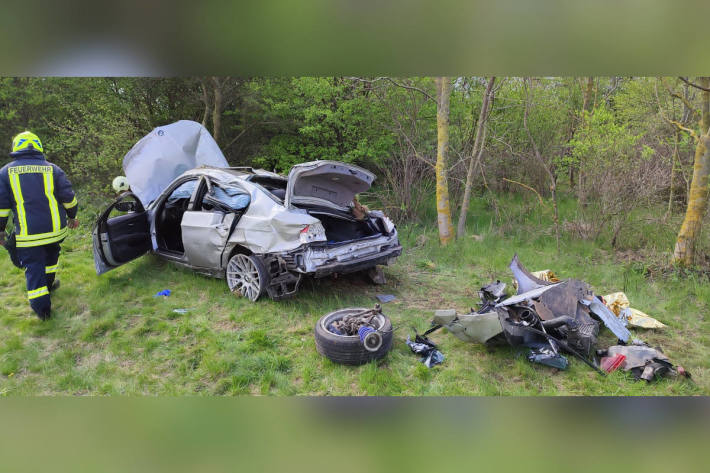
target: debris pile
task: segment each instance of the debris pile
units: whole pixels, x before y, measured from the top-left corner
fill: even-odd
[[[377,331],[380,327],[380,323],[377,316],[381,314],[380,304],[376,304],[374,308],[346,315],[344,317],[335,320],[327,326],[328,331],[340,336],[352,336],[357,335],[362,327],[368,327]]]
[[[561,280],[549,270],[532,273],[523,266],[515,254],[509,266],[513,274],[516,294],[509,297],[506,293],[506,284],[497,279],[479,290],[481,301],[480,308],[467,314],[457,314],[455,310],[440,310],[435,312],[431,327],[424,336],[443,327],[463,341],[481,343],[503,340],[511,345],[529,348],[527,360],[562,370],[567,368],[569,360],[562,354],[572,355],[603,375],[619,368],[633,372],[636,378],[648,381],[669,374],[687,374],[682,367],[675,368],[661,350],[649,347],[642,341],[633,339],[627,325],[649,328],[661,328],[666,326],[649,316],[630,307],[625,294],[615,293],[603,298],[595,294],[586,282],[576,279]],[[611,331],[619,343],[604,350],[596,350],[601,324]],[[412,348],[409,338],[406,343]],[[595,355],[602,357],[598,362]]]

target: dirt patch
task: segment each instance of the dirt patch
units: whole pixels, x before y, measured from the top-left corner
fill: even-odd
[[[234,332],[239,331],[242,327],[234,321],[227,319],[217,320],[213,325],[214,329],[225,332]]]

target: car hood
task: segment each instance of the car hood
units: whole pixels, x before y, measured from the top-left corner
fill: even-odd
[[[186,171],[204,165],[216,167],[228,167],[228,164],[217,144],[207,130],[200,124],[194,121],[182,120],[168,125],[157,127],[135,144],[123,159],[123,168],[132,191],[145,206],[157,198],[164,189],[176,178]]]
[[[291,170],[288,176],[285,204],[290,207],[298,204],[324,206],[340,209],[345,209],[352,203],[356,194],[366,191],[370,188],[375,178],[374,174],[358,166],[332,161],[314,161],[296,165]]]

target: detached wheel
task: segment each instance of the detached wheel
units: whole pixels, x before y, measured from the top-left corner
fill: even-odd
[[[315,327],[315,340],[317,351],[336,363],[351,365],[360,365],[384,357],[392,347],[393,335],[392,324],[388,317],[383,314],[377,316],[378,325],[377,329],[382,335],[382,344],[374,353],[365,348],[357,335],[350,336],[344,335],[338,335],[329,331],[327,327],[335,321],[348,315],[369,310],[364,308],[348,308],[332,312],[319,319]]]
[[[236,254],[229,261],[226,270],[226,278],[228,286],[231,292],[240,294],[253,302],[257,300],[266,290],[268,283],[268,274],[265,266],[260,257],[252,255]]]

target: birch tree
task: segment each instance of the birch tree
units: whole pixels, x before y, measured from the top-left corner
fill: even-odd
[[[700,84],[689,83],[702,91],[702,98],[700,128],[700,136],[693,130],[674,122],[676,126],[690,133],[696,141],[693,173],[685,216],[677,237],[674,249],[673,262],[682,266],[689,266],[694,263],[696,246],[700,236],[703,220],[707,210],[709,189],[708,177],[710,173],[710,77],[703,77],[699,79]]]
[[[466,179],[464,193],[457,228],[457,238],[462,238],[465,234],[465,228],[467,215],[470,202],[471,194],[473,183],[473,177],[476,166],[480,161],[485,142],[485,123],[488,117],[488,111],[493,91],[493,87],[495,80],[495,76],[492,76],[488,81],[484,95],[478,120],[477,127]]]
[[[436,174],[436,193],[437,215],[440,243],[443,245],[447,245],[453,237],[454,232],[451,215],[447,176],[447,156],[449,144],[449,105],[451,89],[451,84],[448,77],[436,77],[437,95],[437,154],[435,170]]]

